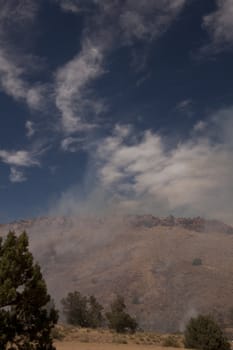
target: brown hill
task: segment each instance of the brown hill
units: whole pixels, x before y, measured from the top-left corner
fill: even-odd
[[[233,236],[231,227],[217,221],[210,221],[199,218],[189,219],[171,217],[164,219],[148,216],[131,216],[126,218],[102,219],[57,217],[59,218],[39,218],[34,220],[22,221],[0,226],[0,233],[4,235],[10,228],[18,232],[25,230],[29,233],[31,248],[34,254],[41,265],[51,293],[57,302],[70,291],[76,289],[86,294],[95,294],[100,301],[106,305],[111,301],[116,293],[123,294],[131,312],[135,314],[141,326],[146,329],[156,329],[162,331],[168,331],[181,330],[189,317],[200,312],[212,312],[228,321],[229,312],[233,306]]]

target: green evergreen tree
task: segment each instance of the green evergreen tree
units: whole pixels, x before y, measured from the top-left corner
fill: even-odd
[[[114,329],[115,331],[119,333],[123,333],[129,331],[134,333],[137,327],[137,323],[136,320],[129,315],[125,310],[126,310],[126,306],[123,297],[118,295],[111,305],[110,308],[110,312],[106,312],[106,317],[108,321],[108,325],[110,329]]]
[[[102,313],[103,309],[102,305],[100,304],[94,296],[90,296],[88,300],[88,308],[89,322],[89,326],[92,328],[96,328],[101,326],[103,322],[103,317]]]
[[[103,321],[102,311],[103,309],[102,305],[98,303],[98,302],[94,296],[87,297],[82,295],[79,291],[69,292],[66,298],[63,298],[61,302],[63,306],[63,313],[65,314],[67,322],[70,324],[77,326],[91,328],[96,328],[101,326]]]
[[[14,232],[9,232],[5,240],[0,237],[0,349],[35,350],[50,350],[55,349],[52,344],[51,331],[57,321],[58,315],[54,307],[48,308],[50,297],[47,293],[46,284],[42,276],[39,265],[34,263],[32,254],[29,252],[27,235],[24,231],[18,238]]]
[[[191,319],[186,327],[184,337],[184,343],[186,348],[190,348],[204,350],[228,350],[231,348],[229,343],[223,334],[222,330],[214,320],[209,316],[200,315],[196,318],[191,318]]]
[[[63,313],[65,314],[67,322],[72,325],[83,327],[89,327],[89,317],[88,313],[87,304],[88,300],[87,297],[81,295],[81,293],[77,291],[72,292],[68,293],[67,297],[62,299],[61,302],[63,306]]]

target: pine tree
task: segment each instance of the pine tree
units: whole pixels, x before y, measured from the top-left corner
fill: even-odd
[[[63,312],[66,317],[66,319],[68,323],[76,326],[85,327],[89,327],[89,317],[88,313],[87,304],[88,300],[87,297],[81,295],[81,293],[77,291],[72,292],[68,293],[67,297],[62,299],[61,302],[63,306]]]
[[[103,322],[103,314],[102,316],[103,307],[97,300],[94,296],[90,296],[88,300],[88,305],[89,325],[92,328],[96,328],[101,326]]]
[[[50,301],[50,297],[47,292],[46,284],[41,273],[39,265],[35,263],[32,255],[29,251],[27,234],[24,232],[17,237],[14,232],[9,232],[5,240],[0,237],[0,334],[0,349],[35,350],[51,350],[55,349],[52,344],[51,331],[57,321],[58,315],[56,311],[53,307],[48,307]]]
[[[136,328],[137,328],[137,324],[136,320],[129,315],[125,310],[126,310],[126,306],[123,297],[118,295],[111,305],[110,307],[110,311],[106,313],[106,317],[108,321],[108,325],[110,329],[114,329],[115,331],[119,333],[123,333],[127,331],[134,332],[135,332]]]

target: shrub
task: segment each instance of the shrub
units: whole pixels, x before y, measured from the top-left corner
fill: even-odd
[[[198,266],[202,265],[202,259],[198,258],[195,258],[192,263],[193,266]]]
[[[55,327],[55,329],[54,327],[51,333],[53,339],[58,340],[60,341],[64,339],[65,335],[64,334],[59,328]]]
[[[166,347],[172,347],[176,348],[180,347],[180,345],[176,337],[171,335],[167,337],[164,340],[162,345]]]
[[[220,328],[218,324],[209,316],[200,315],[196,318],[191,318],[191,319],[186,327],[184,337],[184,343],[186,348],[191,348],[203,350],[230,350],[230,345]]]

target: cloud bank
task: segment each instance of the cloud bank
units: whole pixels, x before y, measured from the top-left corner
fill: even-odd
[[[232,123],[233,107],[214,114],[204,128],[198,126],[203,125],[201,121],[194,125],[189,139],[181,141],[168,147],[166,139],[161,135],[148,130],[143,132],[138,132],[131,126],[117,125],[112,135],[107,137],[90,149],[90,155],[92,159],[91,168],[87,177],[92,178],[93,182],[87,181],[84,189],[74,187],[63,194],[56,204],[56,210],[61,213],[105,213],[149,213],[161,215],[198,215],[220,219],[233,224],[232,214],[233,192],[232,185],[233,169],[232,158],[233,144],[229,130],[233,127]]]

